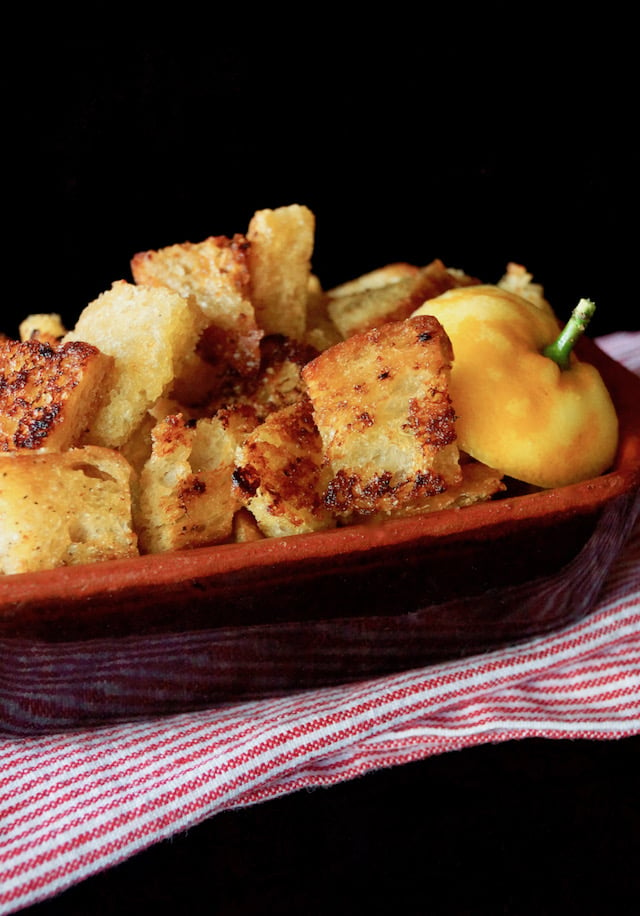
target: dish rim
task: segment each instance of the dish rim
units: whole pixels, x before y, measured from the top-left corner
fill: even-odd
[[[152,593],[170,584],[230,575],[285,561],[296,566],[312,559],[318,561],[355,554],[448,538],[474,540],[523,522],[542,523],[569,514],[597,512],[613,499],[640,491],[640,413],[637,408],[640,397],[640,377],[605,353],[593,340],[582,338],[578,352],[581,358],[591,362],[601,371],[618,412],[620,427],[620,441],[613,469],[595,478],[559,488],[518,495],[511,495],[461,508],[444,509],[422,515],[347,526],[326,530],[247,542],[197,547],[176,551],[0,576],[0,633],[9,617],[15,623],[22,609],[36,606],[38,602],[65,601],[71,613],[75,602],[86,603],[99,596],[113,596],[146,582]]]

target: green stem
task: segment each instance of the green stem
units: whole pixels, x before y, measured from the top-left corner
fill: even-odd
[[[570,365],[570,356],[576,342],[586,329],[595,311],[595,305],[591,300],[581,299],[573,311],[567,323],[556,340],[543,350],[543,354],[556,362],[562,370],[568,369]]]

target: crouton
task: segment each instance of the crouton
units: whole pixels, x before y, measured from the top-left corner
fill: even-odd
[[[460,458],[461,480],[439,493],[425,496],[409,503],[388,507],[386,511],[360,517],[355,514],[349,519],[350,523],[361,522],[369,524],[383,521],[390,517],[403,517],[424,514],[430,512],[453,508],[463,508],[489,499],[493,496],[506,490],[502,473],[461,453]]]
[[[99,408],[105,389],[110,383],[113,372],[113,358],[102,353],[95,346],[79,341],[54,346],[35,337],[26,341],[0,340],[0,450],[31,449],[63,450],[78,444]]]
[[[240,494],[232,481],[236,448],[256,422],[254,414],[248,407],[219,412],[215,417],[189,421],[179,414],[168,416],[158,422],[151,433],[152,447],[151,454],[140,475],[135,517],[142,552],[152,553],[223,542],[231,537],[234,515],[241,506]]]
[[[343,337],[329,316],[328,307],[329,298],[323,289],[319,279],[312,273],[309,278],[306,311],[306,327],[303,341],[320,352],[341,341]]]
[[[423,302],[459,285],[458,278],[439,260],[435,260],[424,267],[415,270],[406,265],[402,271],[399,266],[393,271],[389,267],[342,285],[329,293],[327,309],[329,316],[343,338],[367,331],[383,323],[400,320],[409,317]],[[386,275],[392,276],[392,281],[388,283],[383,282]]]
[[[501,288],[521,297],[547,312],[553,314],[553,309],[544,296],[544,287],[540,284],[533,282],[533,275],[522,265],[511,262],[507,265],[506,271],[497,284]]]
[[[235,403],[246,403],[252,405],[256,410],[260,420],[264,420],[267,415],[299,400],[306,391],[306,386],[302,378],[302,367],[317,356],[319,351],[307,344],[279,335],[269,335],[262,340],[260,369],[257,376],[236,393]]]
[[[324,502],[338,514],[346,516],[354,512],[364,514],[392,510],[437,494],[460,481],[461,476],[455,429],[455,415],[448,391],[452,354],[450,341],[439,322],[430,316],[420,316],[423,320],[410,319],[388,323],[367,333],[356,335],[322,353],[302,370],[324,454],[332,472]]]
[[[19,325],[19,337],[23,341],[36,338],[42,342],[47,342],[54,345],[65,335],[66,329],[59,314],[55,313],[46,313],[42,314],[33,314],[26,317]]]
[[[92,422],[85,438],[86,443],[116,448],[124,444],[143,420],[146,412],[170,387],[194,348],[202,330],[201,313],[182,296],[166,288],[144,287],[117,280],[111,288],[85,307],[72,331],[66,335],[64,341],[83,340],[96,346],[115,360],[115,376],[107,399]]]
[[[268,334],[280,334],[301,340],[305,332],[308,290],[311,271],[311,259],[314,245],[315,219],[313,212],[306,207],[294,204],[271,210],[267,209],[256,211],[251,218],[247,233],[250,244],[248,259],[251,278],[251,300],[255,308],[258,325]]]
[[[330,298],[337,298],[389,286],[400,280],[411,279],[419,273],[420,267],[404,262],[394,262],[367,272],[333,287],[327,293]]]
[[[311,405],[306,397],[299,401],[272,413],[248,436],[238,450],[234,481],[241,498],[256,520],[260,531],[267,537],[284,536],[334,527],[336,522],[324,503],[324,490],[328,482],[327,469],[324,465],[321,440],[313,420]]]
[[[160,397],[146,413],[142,421],[123,445],[117,450],[126,457],[138,477],[145,464],[151,456],[152,450],[152,432],[159,422],[169,416],[180,413],[187,424],[191,424],[200,418],[201,414],[168,397]]]
[[[212,236],[198,243],[185,242],[160,249],[137,253],[130,262],[134,281],[140,285],[168,287],[187,299],[192,299],[205,317],[203,325],[207,330],[206,336],[200,343],[200,355],[203,361],[216,367],[216,374],[210,370],[205,379],[212,391],[216,377],[223,377],[228,370],[243,376],[251,375],[257,367],[259,356],[259,342],[263,332],[257,326],[254,308],[250,300],[251,285],[248,261],[249,243],[244,236],[237,234],[230,238],[223,236]],[[202,384],[202,368],[195,359],[192,366],[186,368],[198,374],[198,396],[201,400],[206,394]],[[181,383],[184,389],[190,380],[191,372],[186,370],[186,380]]]
[[[12,574],[118,558],[129,558],[137,555],[137,539],[132,527],[131,494],[131,468],[124,458],[114,451],[88,445],[63,452],[0,452],[0,574]]]
[[[409,298],[415,285],[414,277],[404,277],[387,285],[361,289],[355,292],[342,294],[336,297],[329,295],[327,302],[327,313],[343,339],[365,331],[387,322],[401,304]],[[419,303],[425,301],[420,296]]]

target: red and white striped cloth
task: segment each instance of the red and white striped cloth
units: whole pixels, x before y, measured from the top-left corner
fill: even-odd
[[[225,809],[251,804],[306,787],[326,786],[370,771],[473,745],[527,737],[612,739],[640,733],[640,524],[636,527],[625,549],[613,567],[592,614],[573,626],[510,648],[348,685],[293,693],[280,698],[220,706],[195,712],[35,737],[0,738],[0,913],[11,913],[43,899]],[[600,345],[614,357],[640,373],[640,334],[620,333],[600,340]]]

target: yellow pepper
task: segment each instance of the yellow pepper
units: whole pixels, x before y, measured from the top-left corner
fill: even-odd
[[[498,286],[480,285],[452,290],[424,303],[415,314],[432,314],[439,320],[453,343],[454,359],[449,389],[457,418],[457,431],[460,448],[478,460],[518,480],[544,488],[558,487],[588,479],[606,471],[614,460],[618,439],[618,420],[612,400],[597,368],[575,356],[572,346],[587,324],[594,307],[590,300],[582,300],[563,332],[551,308],[535,304]]]

